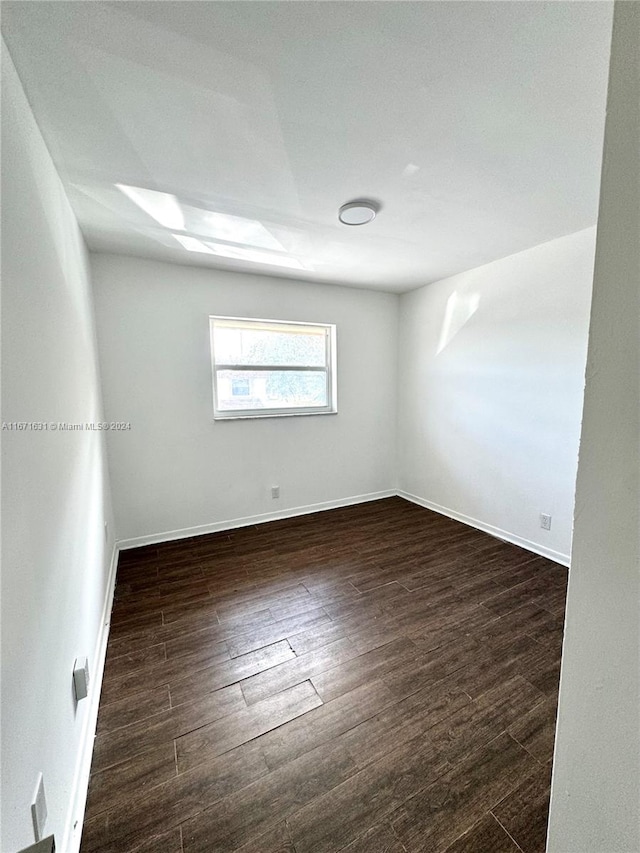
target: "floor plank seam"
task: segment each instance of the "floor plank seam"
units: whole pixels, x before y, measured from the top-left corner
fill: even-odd
[[[504,831],[509,837],[519,851],[525,852],[522,848],[508,831],[502,822],[498,819],[493,811],[489,809],[489,812],[496,821],[501,827]]]

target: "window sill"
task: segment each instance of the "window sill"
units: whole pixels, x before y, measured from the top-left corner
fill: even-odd
[[[279,412],[251,413],[243,414],[234,412],[229,414],[218,415],[214,415],[214,422],[233,420],[261,419],[272,418],[295,417],[300,417],[330,415],[338,415],[337,410],[328,410],[324,411],[311,411]]]

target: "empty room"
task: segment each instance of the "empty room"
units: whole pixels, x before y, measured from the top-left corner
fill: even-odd
[[[6,0],[2,4],[2,620],[0,853],[640,853],[639,191],[640,6],[637,2],[406,0],[92,0]]]

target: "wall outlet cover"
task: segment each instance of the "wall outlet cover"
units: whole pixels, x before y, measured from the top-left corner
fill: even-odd
[[[44,838],[44,828],[47,816],[47,807],[45,795],[43,776],[42,771],[38,776],[31,809],[35,838],[36,842]]]
[[[542,529],[549,530],[551,529],[552,516],[548,514],[542,513],[540,515],[540,526]]]
[[[76,659],[73,671],[73,678],[76,701],[86,698],[88,694],[89,684],[89,678],[88,661],[86,657]]]

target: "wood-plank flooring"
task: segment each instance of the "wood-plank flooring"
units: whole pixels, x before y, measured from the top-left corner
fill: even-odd
[[[567,573],[561,566],[396,497],[351,507],[123,552],[120,557],[81,853],[338,853],[540,853],[544,852]]]

